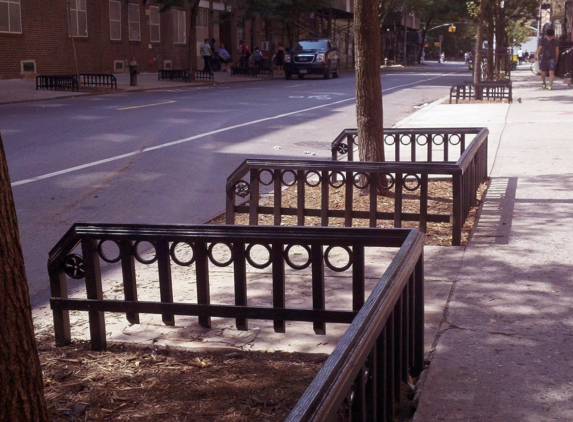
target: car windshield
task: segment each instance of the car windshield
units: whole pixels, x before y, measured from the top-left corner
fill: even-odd
[[[302,40],[304,41],[300,41],[295,44],[293,49],[294,51],[307,50],[325,50],[327,47],[327,41],[325,40],[307,41]]]

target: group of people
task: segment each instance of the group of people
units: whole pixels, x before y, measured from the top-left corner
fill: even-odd
[[[257,46],[251,54],[248,46],[244,40],[240,40],[239,49],[241,67],[250,67],[261,68],[265,60],[273,62],[279,70],[282,70],[286,52],[282,43],[279,43],[277,51],[272,58],[268,56],[268,52],[262,52]],[[232,61],[231,56],[222,42],[217,50],[215,47],[215,38],[211,39],[211,43],[206,37],[200,47],[200,52],[204,62],[204,71],[212,73],[213,71],[218,69],[223,70],[223,66],[228,71]]]
[[[204,66],[203,70],[210,73],[217,69],[223,70],[223,66],[226,70],[230,70],[228,66],[231,62],[231,56],[225,48],[224,44],[221,42],[218,49],[215,48],[215,43],[216,39],[212,38],[209,44],[209,39],[205,38],[203,44],[201,44],[200,49],[201,56],[203,57],[204,62]]]

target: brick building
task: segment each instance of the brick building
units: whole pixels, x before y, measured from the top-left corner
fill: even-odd
[[[189,43],[190,5],[161,13],[161,6],[154,0],[62,0],[56,1],[34,0],[0,0],[0,78],[17,78],[39,74],[104,73],[118,73],[126,71],[129,61],[136,60],[139,71],[154,72],[162,68],[189,69],[194,64],[193,55],[199,58],[199,47],[205,37],[224,43],[234,60],[239,60],[237,48],[241,39],[245,39],[253,51],[255,45],[272,52],[279,41],[289,46],[289,38],[280,23],[267,21],[257,17],[246,18],[240,9],[231,2],[219,0],[200,1],[196,25],[196,44],[194,49]],[[338,43],[348,68],[353,66],[352,55],[353,44],[351,0],[337,0],[336,5],[342,9],[330,9],[308,16],[301,16],[301,23],[308,23],[308,28],[296,34],[296,38],[307,36],[330,36]],[[198,67],[202,69],[202,60],[197,60]]]

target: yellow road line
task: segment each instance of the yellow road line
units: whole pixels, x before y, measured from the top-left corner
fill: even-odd
[[[168,101],[166,102],[151,104],[136,106],[120,108],[116,109],[118,110],[124,110],[140,108],[167,104],[174,103],[177,101]]]

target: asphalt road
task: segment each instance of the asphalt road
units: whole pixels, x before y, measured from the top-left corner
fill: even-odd
[[[356,127],[354,74],[344,72],[339,79],[276,80],[258,83],[232,84],[209,87],[112,94],[0,106],[0,127],[8,160],[32,300],[34,305],[46,300],[49,286],[46,267],[48,252],[74,222],[189,224],[201,223],[224,211],[226,177],[246,158],[330,159],[330,142],[345,128]],[[434,65],[406,70],[383,72],[384,127],[391,126],[414,111],[417,105],[434,101],[447,95],[452,84],[470,76],[462,64]]]

